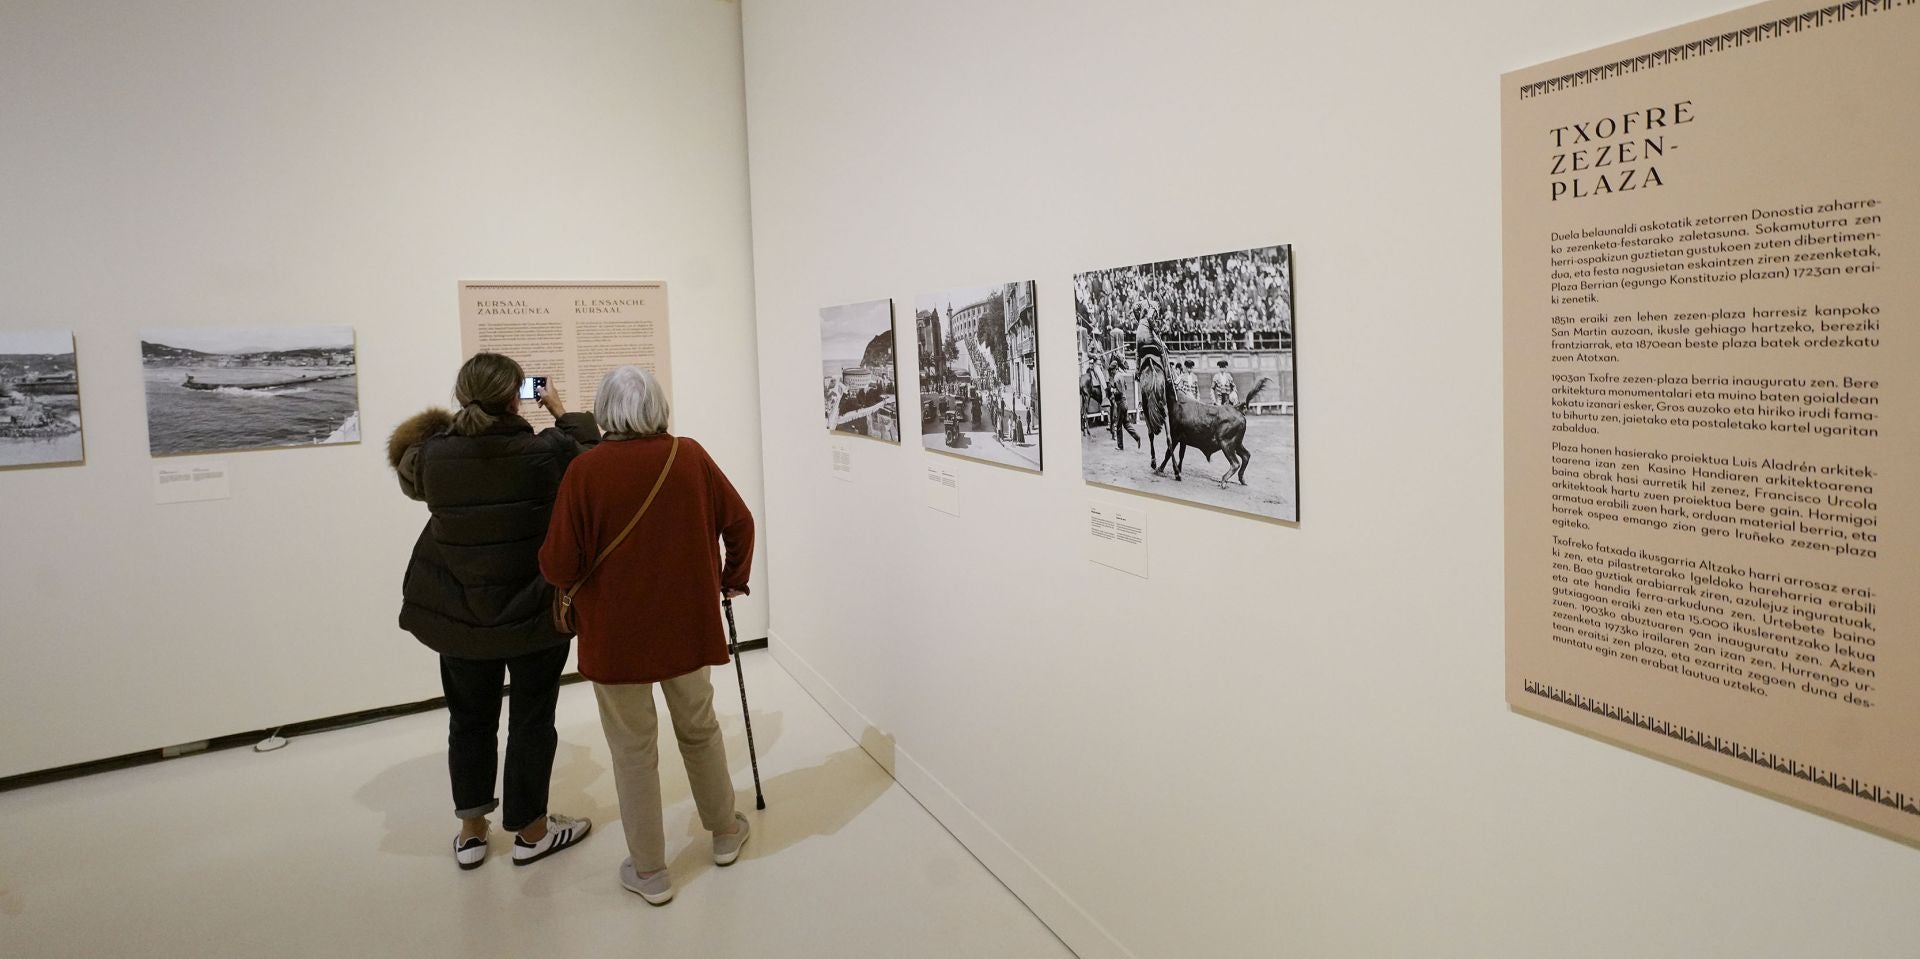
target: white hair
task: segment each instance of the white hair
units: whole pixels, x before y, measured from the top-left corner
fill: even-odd
[[[623,365],[609,371],[600,386],[595,403],[595,416],[604,430],[643,436],[661,433],[667,429],[670,406],[663,389],[654,375],[636,366]]]

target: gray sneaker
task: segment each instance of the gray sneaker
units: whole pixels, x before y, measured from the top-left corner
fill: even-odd
[[[664,905],[674,897],[674,889],[670,872],[664,868],[644,878],[637,873],[630,857],[621,864],[619,872],[622,885],[628,890],[639,895],[649,903],[656,906]]]
[[[742,848],[750,835],[750,823],[743,814],[736,812],[735,817],[737,827],[732,833],[724,835],[715,834],[713,841],[713,860],[716,865],[724,867],[733,864],[738,858]]]

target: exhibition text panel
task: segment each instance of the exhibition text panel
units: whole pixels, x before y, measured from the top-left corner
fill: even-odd
[[[654,281],[596,282],[541,281],[461,282],[459,291],[462,352],[468,356],[487,350],[515,358],[528,377],[545,377],[558,391],[569,410],[591,412],[599,386],[608,371],[622,365],[636,365],[654,374],[671,399],[671,371],[665,283]],[[552,417],[536,403],[522,403],[520,414],[539,429],[552,426]]]
[[[1919,140],[1908,95],[1920,86],[1920,1],[1858,2],[1827,6],[1775,2],[1505,76],[1503,86],[1508,701],[1517,707],[1910,840],[1920,840],[1920,758],[1910,739],[1920,720],[1920,672],[1912,642],[1920,608],[1911,585],[1916,506],[1912,311],[1919,286],[1911,270],[1919,193],[1907,167]]]

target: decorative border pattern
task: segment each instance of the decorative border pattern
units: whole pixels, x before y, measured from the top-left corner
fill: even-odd
[[[1690,729],[1531,680],[1523,680],[1524,692],[1636,727],[1860,798],[1915,816],[1920,816],[1920,798],[1867,783],[1791,759],[1740,744],[1702,731]]]
[[[1920,0],[1850,0],[1838,4],[1730,32],[1522,86],[1519,94],[1523,100],[1600,81],[1780,38],[1837,23],[1920,4]]]
[[[641,281],[625,283],[579,283],[557,282],[517,283],[462,283],[464,289],[659,289],[663,284],[659,281]]]

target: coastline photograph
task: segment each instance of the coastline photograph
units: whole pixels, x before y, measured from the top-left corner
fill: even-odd
[[[157,456],[262,448],[353,443],[361,440],[357,398],[357,357],[352,326],[317,326],[313,327],[145,330],[140,334],[151,453]]]
[[[69,331],[0,331],[0,468],[78,463],[84,460],[78,376],[73,338]]]
[[[894,443],[900,442],[899,404],[897,395],[895,342],[891,299],[884,299],[820,309],[824,416],[829,431],[859,435]]]

